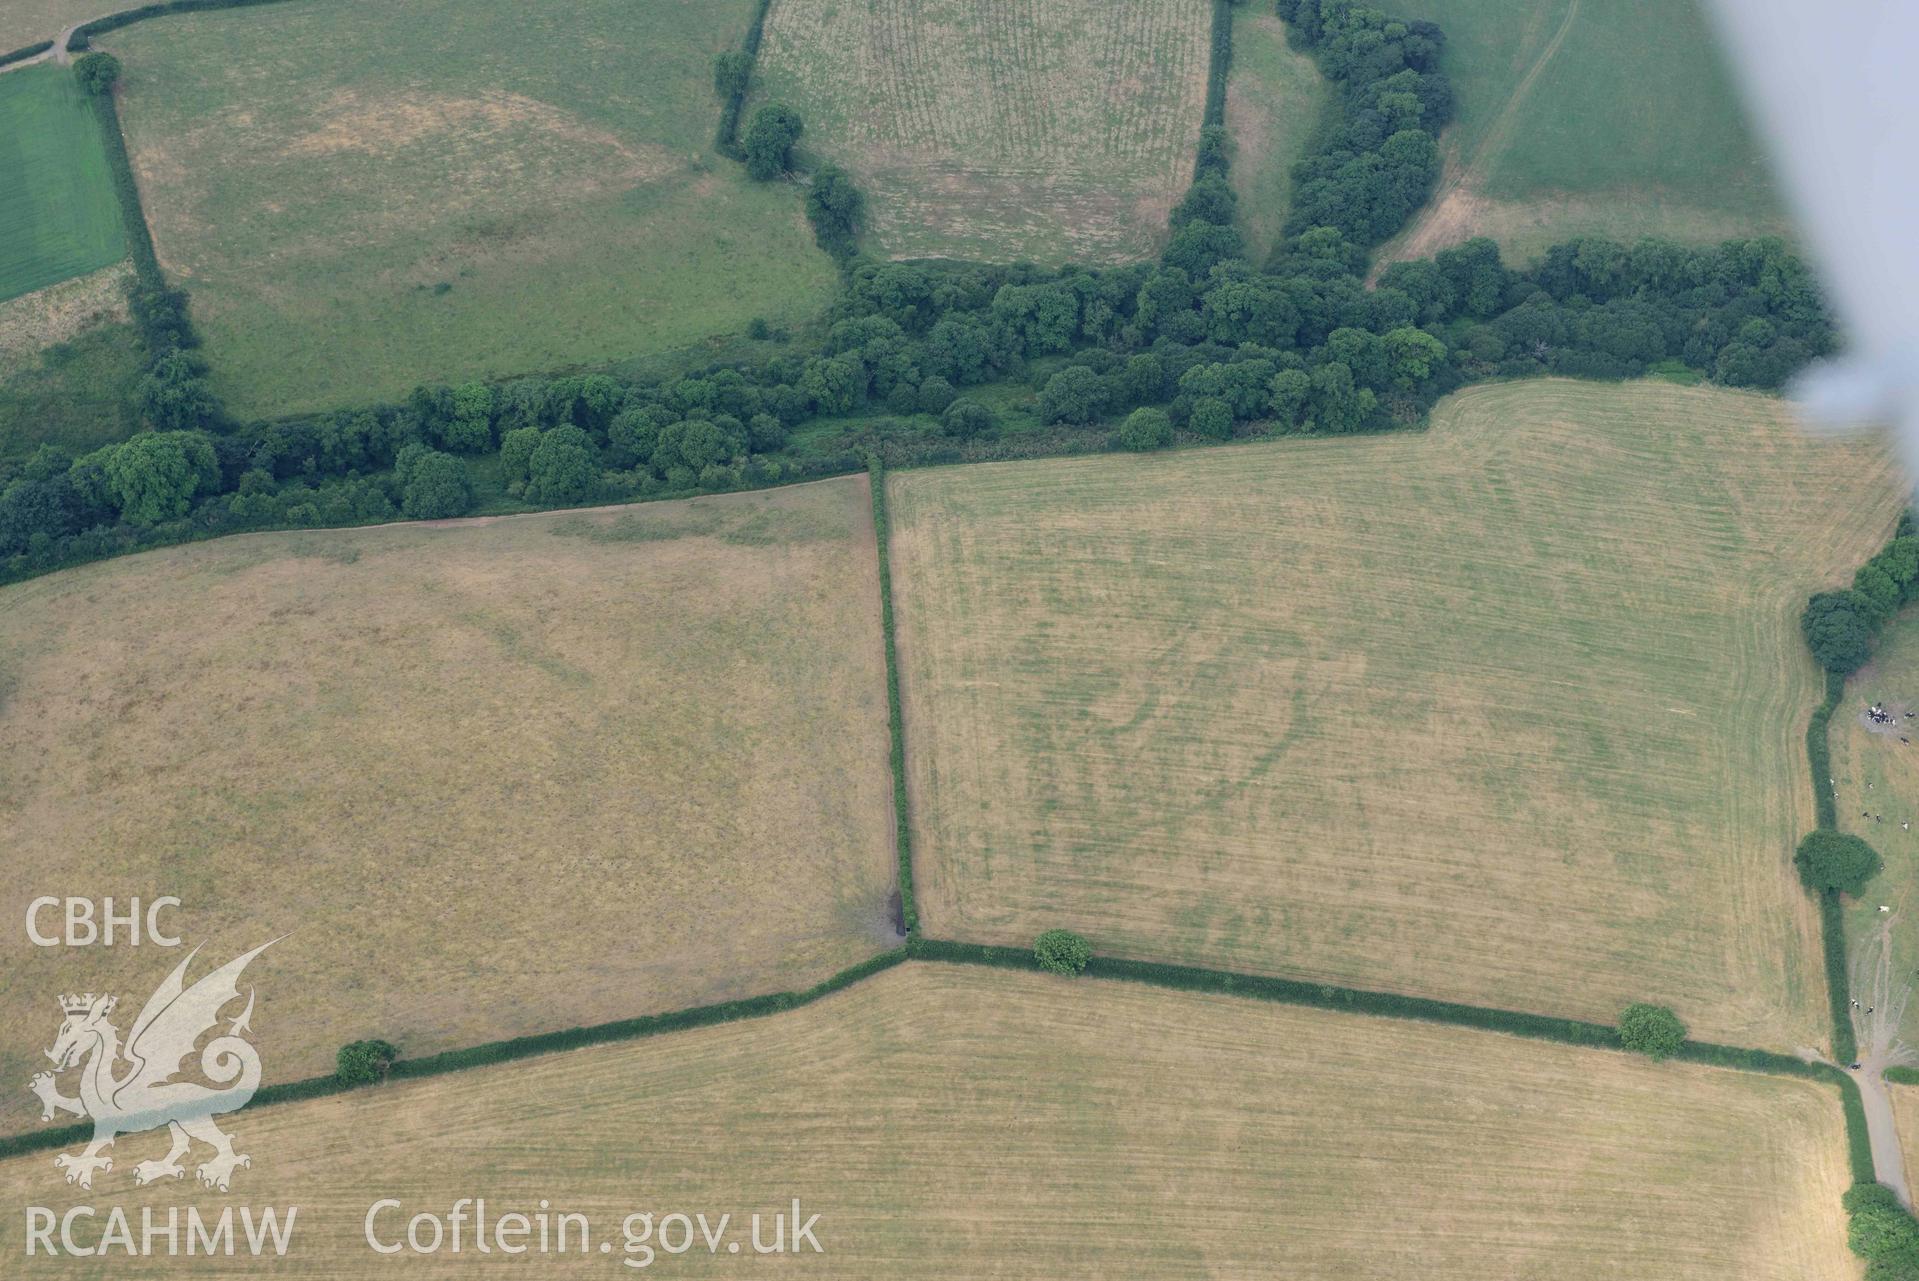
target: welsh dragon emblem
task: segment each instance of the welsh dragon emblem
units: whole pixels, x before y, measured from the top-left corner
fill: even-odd
[[[251,1100],[262,1078],[258,1050],[242,1035],[249,1032],[255,999],[249,988],[245,1009],[200,1050],[200,1070],[213,1085],[176,1079],[204,1033],[218,1029],[221,1010],[239,997],[238,977],[271,941],[186,985],[184,975],[199,949],[188,955],[147,999],[122,1046],[117,1028],[109,1021],[117,998],[89,993],[60,998],[64,1019],[53,1047],[45,1053],[56,1068],[33,1076],[29,1088],[42,1101],[44,1122],[63,1112],[92,1119],[96,1130],[83,1151],[54,1158],[69,1183],[91,1189],[94,1172],[112,1170],[112,1158],[101,1154],[120,1135],[167,1127],[172,1145],[163,1159],[140,1161],[133,1169],[137,1185],[185,1175],[180,1161],[195,1139],[215,1149],[212,1157],[196,1168],[200,1183],[226,1192],[235,1167],[251,1166],[250,1158],[235,1151],[231,1137],[216,1126],[212,1118],[237,1110]],[[55,1076],[79,1068],[78,1097],[61,1095]]]

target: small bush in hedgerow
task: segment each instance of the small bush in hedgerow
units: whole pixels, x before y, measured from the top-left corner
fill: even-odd
[[[1092,956],[1091,947],[1084,938],[1068,930],[1054,929],[1038,935],[1035,946],[1035,955],[1041,967],[1049,972],[1069,977],[1076,976],[1085,969]]]
[[[397,1047],[383,1040],[374,1039],[353,1042],[341,1047],[336,1058],[336,1074],[342,1083],[351,1086],[361,1086],[384,1080],[392,1064],[398,1057]]]
[[[1804,884],[1815,891],[1836,890],[1853,895],[1860,893],[1866,883],[1879,873],[1883,865],[1880,855],[1866,842],[1857,836],[1826,829],[1814,830],[1802,840],[1795,854],[1794,861]]]
[[[1620,1016],[1619,1031],[1622,1044],[1629,1049],[1657,1060],[1663,1060],[1676,1053],[1686,1038],[1687,1030],[1682,1021],[1667,1007],[1638,1002],[1628,1007]]]

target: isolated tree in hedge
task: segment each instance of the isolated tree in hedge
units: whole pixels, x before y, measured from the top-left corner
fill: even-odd
[[[806,197],[805,210],[820,247],[835,258],[850,258],[857,250],[857,237],[864,210],[864,197],[846,173],[835,166],[824,165],[815,173]]]
[[[1883,862],[1876,850],[1860,837],[1822,828],[1809,834],[1801,841],[1793,859],[1804,884],[1815,891],[1835,890],[1856,896],[1882,868]]]
[[[336,1056],[336,1075],[343,1084],[350,1086],[360,1086],[384,1080],[391,1066],[398,1058],[397,1048],[385,1040],[371,1039],[352,1042],[341,1047]]]
[[[1039,935],[1035,944],[1035,955],[1042,969],[1068,977],[1075,976],[1084,971],[1093,953],[1085,938],[1067,930],[1053,929]]]
[[[1873,613],[1867,601],[1857,593],[1848,591],[1818,593],[1811,597],[1801,619],[1802,632],[1816,660],[1829,671],[1850,675],[1869,660],[1874,630]]]
[[[1177,229],[1195,220],[1222,225],[1232,225],[1237,215],[1237,194],[1223,176],[1214,173],[1201,176],[1189,188],[1186,194],[1171,212],[1169,217],[1170,227]]]
[[[1868,1281],[1889,1281],[1894,1278],[1919,1277],[1919,1223],[1900,1203],[1892,1190],[1876,1182],[1856,1184],[1843,1195],[1842,1204],[1849,1214],[1847,1244],[1855,1254],[1869,1261]]]
[[[1682,1021],[1667,1007],[1643,1003],[1638,1003],[1628,1007],[1619,1018],[1619,1033],[1622,1044],[1629,1049],[1657,1060],[1663,1060],[1676,1053],[1686,1038],[1687,1030]]]
[[[219,414],[219,405],[204,379],[201,366],[193,357],[173,351],[157,359],[139,385],[138,398],[141,415],[149,425],[160,431],[194,430],[213,426]]]
[[[109,92],[120,76],[122,68],[118,60],[109,54],[96,51],[85,54],[74,63],[74,74],[89,94],[104,94]]]
[[[754,113],[743,141],[746,164],[750,176],[761,181],[774,179],[790,168],[792,147],[803,133],[803,123],[797,112],[782,104],[770,104],[760,108]]]

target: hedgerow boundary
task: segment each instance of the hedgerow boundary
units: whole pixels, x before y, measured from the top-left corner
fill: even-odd
[[[34,58],[52,49],[54,42],[50,39],[0,54],[0,68]]]
[[[909,961],[1043,973],[1031,950],[915,937],[802,991],[785,992],[493,1042],[392,1063],[387,1080],[411,1080],[690,1029],[767,1016],[804,1006]],[[1337,1012],[1453,1026],[1624,1054],[1616,1028],[1596,1023],[1382,992],[1227,971],[1094,955],[1084,973],[1089,977]],[[1769,1051],[1687,1040],[1673,1058],[1705,1066],[1826,1083],[1838,1087],[1846,1127],[1850,1170],[1858,1181],[1871,1182],[1874,1177],[1863,1106],[1856,1083],[1839,1068]],[[374,1088],[348,1085],[331,1075],[263,1087],[245,1110]],[[85,1141],[92,1129],[83,1124],[0,1137],[0,1159]]]
[[[130,255],[139,283],[149,289],[164,290],[167,284],[159,263],[125,141],[114,92],[110,91],[89,95],[103,139],[111,182],[120,208]]]
[[[1842,901],[1839,891],[1828,889],[1819,893],[1823,960],[1831,1016],[1833,1053],[1838,1062],[1851,1064],[1857,1057],[1856,1035],[1851,1018],[1848,961]],[[1844,694],[1845,678],[1838,673],[1826,672],[1825,697],[1809,719],[1806,741],[1809,772],[1815,803],[1815,828],[1837,829],[1836,804],[1830,785],[1829,721]]]
[[[489,1042],[415,1059],[397,1059],[387,1072],[388,1081],[419,1079],[599,1045],[642,1039],[665,1033],[762,1017],[804,1006],[908,960],[907,948],[902,945],[845,969],[809,988],[675,1010],[624,1020]],[[335,1074],[261,1087],[244,1110],[336,1095],[370,1087],[344,1084]],[[0,1137],[0,1159],[83,1141],[92,1133],[90,1125],[78,1124]]]
[[[1232,57],[1233,23],[1233,0],[1214,0],[1207,88],[1202,127],[1224,127],[1227,89]],[[1196,159],[1195,176],[1198,176],[1200,160]]]
[[[169,0],[164,3],[152,4],[118,12],[80,25],[69,35],[66,48],[69,53],[86,50],[93,36],[104,34],[153,18],[175,14],[249,7],[285,2],[285,0]]]
[[[1902,516],[1889,541],[1855,576],[1855,586],[1847,592],[1816,594],[1809,602],[1801,625],[1802,635],[1825,675],[1825,697],[1809,719],[1806,737],[1807,759],[1815,809],[1815,830],[1838,831],[1829,742],[1830,721],[1844,695],[1848,674],[1868,658],[1879,629],[1905,601],[1897,601],[1878,616],[1857,586],[1871,568],[1894,557],[1900,539],[1910,535],[1913,520],[1908,512]],[[1842,897],[1838,889],[1819,890],[1823,957],[1833,1028],[1833,1053],[1842,1064],[1856,1060],[1858,1049],[1851,1013],[1849,970]],[[1861,660],[1842,670],[1827,666],[1814,641],[1816,611],[1822,599],[1855,598],[1860,619],[1878,619],[1858,622],[1864,636]],[[1911,585],[1901,582],[1891,588],[1902,596],[1912,592]]]
[[[756,10],[742,41],[740,52],[745,56],[746,70],[737,89],[725,100],[716,132],[715,150],[733,160],[743,160],[744,156],[737,139],[739,122],[757,69],[757,54],[763,35],[764,24],[773,0],[758,0]]]
[[[890,529],[885,487],[885,467],[876,455],[869,458],[869,485],[877,549],[889,727],[889,767],[892,783],[902,929],[911,940],[919,937],[919,922],[915,896],[912,857],[912,834],[905,769],[905,731],[898,665],[894,607],[890,567]]]

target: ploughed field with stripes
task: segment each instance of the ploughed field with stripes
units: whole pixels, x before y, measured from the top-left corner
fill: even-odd
[[[909,963],[806,1007],[758,1019],[242,1113],[223,1122],[255,1160],[232,1195],[169,1182],[137,1190],[123,1170],[164,1150],[164,1135],[127,1136],[91,1194],[63,1185],[46,1152],[0,1162],[0,1198],[62,1212],[75,1203],[154,1208],[299,1205],[297,1248],[272,1266],[274,1275],[359,1281],[370,1274],[609,1276],[624,1272],[623,1218],[652,1213],[653,1272],[758,1276],[769,1262],[832,1278],[1078,1276],[1436,1278],[1526,1277],[1849,1281],[1840,1195],[1847,1183],[1841,1115],[1829,1086],[1447,1028],[1086,979]],[[376,1257],[361,1234],[375,1200],[399,1200],[374,1220],[382,1244],[403,1241],[408,1218],[484,1194],[489,1217],[551,1205],[588,1216],[590,1252],[516,1257],[474,1251],[470,1205],[464,1252]],[[797,1197],[821,1250],[775,1261],[753,1254],[750,1214],[762,1212],[761,1243]],[[113,1276],[248,1275],[255,1261],[115,1257]],[[673,1212],[733,1217],[713,1256],[695,1227],[687,1254],[659,1252],[663,1217]],[[98,1276],[99,1260],[39,1258],[24,1276]]]
[[[1150,256],[1164,239],[1168,212],[1189,183],[1205,102],[1213,10],[1194,0],[1059,0],[772,0],[759,53],[756,88],[747,110],[773,100],[797,108],[807,127],[800,148],[848,168],[867,197],[868,246],[892,258],[947,257],[1001,262],[1122,261]]]
[[[1673,1006],[1698,1036],[1787,1051],[1824,1042],[1827,1022],[1816,917],[1788,862],[1812,820],[1802,733],[1823,686],[1796,628],[1806,594],[1841,582],[1890,535],[1903,490],[1881,446],[1806,439],[1777,400],[1716,389],[1535,381],[1467,389],[1438,405],[1429,431],[1360,439],[1290,440],[1183,452],[915,470],[890,477],[892,548],[921,914],[930,935],[1012,945],[1056,925],[1081,931],[1104,953],[1263,972],[1609,1022],[1638,999]]]

